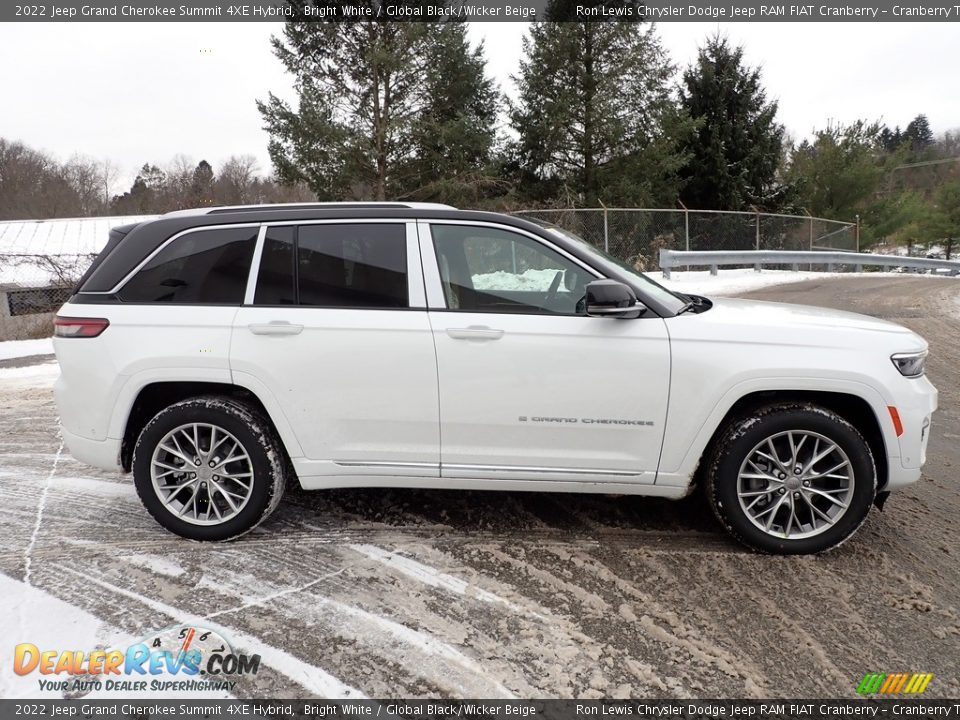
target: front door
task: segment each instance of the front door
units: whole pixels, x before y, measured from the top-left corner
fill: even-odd
[[[477,477],[653,483],[664,431],[670,376],[669,343],[664,321],[653,315],[633,320],[591,318],[585,315],[584,287],[600,275],[536,236],[494,225],[434,221],[420,223],[420,238],[438,367],[441,430],[441,475],[447,477]]]

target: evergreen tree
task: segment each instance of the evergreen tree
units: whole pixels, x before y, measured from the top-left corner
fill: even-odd
[[[212,167],[206,160],[201,160],[193,172],[190,188],[190,202],[196,206],[212,205],[214,201],[214,175]]]
[[[495,127],[500,98],[493,81],[485,76],[485,58],[482,44],[474,50],[470,47],[464,22],[450,22],[437,25],[431,32],[426,45],[426,59],[421,102],[423,110],[412,129],[414,155],[409,168],[410,180],[402,183],[409,191],[405,194],[418,199],[445,202],[461,202],[473,200],[487,187],[495,184],[488,171],[495,139]]]
[[[793,152],[787,176],[795,187],[799,204],[816,216],[849,221],[858,213],[863,213],[879,192],[883,181],[892,166],[891,157],[885,150],[880,125],[858,121],[848,126],[832,124],[821,130],[816,130],[812,141],[804,140]]]
[[[518,167],[534,185],[541,199],[563,195],[583,205],[664,202],[673,204],[678,188],[676,174],[683,160],[676,147],[679,119],[667,86],[673,70],[653,28],[637,23],[607,22],[546,22],[532,24],[524,45],[524,56],[517,81],[519,97],[509,116],[518,136],[514,150]]]
[[[904,140],[903,133],[898,125],[891,131],[889,127],[885,126],[880,130],[879,139],[886,152],[894,152],[900,148]]]
[[[927,158],[930,150],[934,144],[934,136],[927,117],[921,113],[913,119],[908,125],[903,134],[903,141],[909,143],[910,151],[910,159],[915,161],[922,160]]]
[[[761,82],[761,70],[745,66],[742,47],[733,47],[725,36],[716,35],[708,39],[699,51],[698,60],[684,72],[681,90],[681,106],[690,117],[698,121],[698,126],[688,135],[686,146],[691,158],[683,172],[686,184],[680,197],[688,207],[702,209],[745,210],[755,208],[772,210],[780,208],[786,198],[786,189],[778,180],[784,130],[776,121],[777,102],[768,100]]]
[[[936,209],[930,220],[931,235],[944,246],[945,258],[949,261],[953,256],[955,247],[960,240],[960,181],[952,181],[942,186],[938,191],[936,197]]]
[[[273,38],[274,52],[294,78],[298,102],[296,109],[271,94],[266,102],[257,102],[271,137],[268,149],[279,179],[287,183],[305,182],[320,199],[355,198],[381,200],[396,196],[438,196],[452,193],[442,182],[480,171],[489,158],[496,107],[496,93],[484,74],[483,50],[470,51],[463,24],[365,21],[346,22],[289,20],[284,26],[283,38]],[[376,11],[377,0],[363,0]],[[295,0],[294,7],[302,7],[305,0]],[[422,8],[420,0],[410,0],[411,4]]]

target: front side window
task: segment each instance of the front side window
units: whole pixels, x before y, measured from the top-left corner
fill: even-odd
[[[249,270],[258,231],[257,227],[206,229],[190,232],[173,240],[150,260],[125,285],[117,294],[125,302],[148,303],[239,305],[243,303]]]
[[[481,312],[585,315],[584,299],[586,284],[595,278],[582,267],[543,244],[525,235],[489,227],[440,224],[432,224],[431,231],[448,309]]]
[[[255,303],[259,305],[295,305],[334,308],[405,308],[409,306],[407,279],[406,230],[402,224],[356,223],[303,225],[296,227],[270,227],[266,234],[255,294]]]

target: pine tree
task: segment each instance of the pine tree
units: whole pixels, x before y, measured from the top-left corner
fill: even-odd
[[[293,76],[298,99],[297,110],[272,94],[258,106],[271,137],[268,149],[280,180],[287,183],[306,182],[321,200],[352,197],[383,200],[395,192],[395,169],[409,156],[413,126],[419,115],[418,95],[422,87],[424,50],[428,31],[425,23],[362,21],[349,22],[287,20],[282,38],[272,38],[274,53]],[[293,2],[295,8],[304,2]]]
[[[848,126],[833,124],[816,131],[812,141],[805,140],[793,151],[787,175],[797,192],[798,202],[813,215],[847,221],[851,221],[858,212],[863,212],[881,188],[881,184],[891,168],[890,157],[884,148],[880,125],[858,121]]]
[[[484,74],[482,48],[471,52],[463,24],[368,21],[341,22],[288,20],[281,38],[273,38],[274,52],[294,78],[298,101],[296,109],[271,94],[266,102],[257,102],[271,137],[268,148],[278,177],[284,183],[305,182],[320,199],[354,198],[383,200],[395,196],[428,196],[453,194],[443,181],[479,172],[489,158],[496,111],[496,93]],[[377,0],[363,0],[376,11]],[[294,7],[303,7],[305,0],[295,0]],[[410,0],[411,4],[422,7],[420,0]]]
[[[194,170],[190,186],[189,199],[190,204],[196,206],[212,205],[214,201],[214,175],[212,167],[206,160],[202,160]]]
[[[927,159],[930,150],[934,144],[934,136],[927,117],[921,113],[915,117],[907,126],[903,134],[903,141],[909,143],[910,153],[910,159],[916,161]]]
[[[418,199],[445,202],[474,202],[485,189],[496,184],[488,172],[495,140],[495,125],[500,102],[499,94],[492,80],[485,75],[486,63],[482,44],[475,49],[471,49],[466,32],[466,25],[460,21],[435,25],[426,43],[426,59],[421,102],[423,111],[411,130],[414,154],[408,172],[410,179],[401,183],[410,190],[405,194]]]
[[[685,142],[691,158],[683,173],[687,183],[680,197],[688,207],[702,209],[742,210],[749,209],[777,209],[785,201],[786,189],[778,181],[778,172],[782,151],[784,128],[776,122],[777,102],[768,100],[761,82],[761,70],[744,64],[743,47],[733,47],[725,36],[717,35],[708,39],[699,51],[698,60],[684,72],[681,93],[681,107],[699,124]]]
[[[678,117],[667,86],[673,70],[653,28],[637,23],[605,22],[546,22],[533,24],[524,43],[524,56],[517,81],[519,97],[511,112],[511,122],[519,137],[514,149],[520,169],[535,184],[541,199],[564,195],[581,204],[673,202],[677,191],[676,173],[683,161],[675,146]]]

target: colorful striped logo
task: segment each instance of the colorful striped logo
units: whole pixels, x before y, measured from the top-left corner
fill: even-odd
[[[924,692],[933,678],[933,673],[869,673],[864,676],[856,691],[859,694],[919,694]]]

